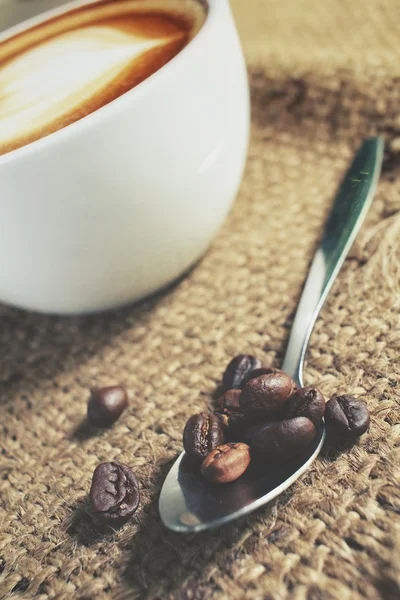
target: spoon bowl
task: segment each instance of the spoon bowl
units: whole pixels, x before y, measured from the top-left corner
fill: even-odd
[[[288,488],[304,473],[319,454],[325,439],[325,427],[321,424],[311,445],[306,451],[294,459],[279,464],[259,463],[252,463],[245,473],[237,480],[224,485],[208,483],[202,476],[198,465],[194,465],[188,456],[183,452],[170,470],[160,495],[159,508],[164,523],[172,530],[180,532],[196,532],[216,527],[243,516],[275,498]]]

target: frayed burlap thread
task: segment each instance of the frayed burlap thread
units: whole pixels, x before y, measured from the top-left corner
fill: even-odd
[[[187,276],[166,291],[138,305],[100,315],[69,318],[40,316],[1,306],[0,311],[0,400],[1,406],[0,475],[0,598],[107,600],[155,599],[164,600],[394,600],[400,597],[400,365],[400,255],[400,53],[397,34],[398,2],[329,0],[320,3],[308,0],[233,0],[233,6],[246,51],[253,103],[252,138],[244,180],[235,206],[207,255]],[[156,504],[163,479],[181,447],[181,431],[188,416],[210,404],[227,361],[237,352],[254,352],[267,363],[279,366],[306,273],[337,186],[356,147],[367,134],[383,134],[386,140],[384,168],[372,209],[316,325],[307,357],[305,380],[319,385],[328,397],[334,391],[354,393],[366,400],[371,412],[371,429],[354,447],[328,447],[304,477],[276,501],[244,519],[213,532],[187,536],[170,533],[161,525]],[[87,495],[94,467],[104,460],[117,460],[133,466],[141,482],[143,502],[136,516],[118,532],[93,525],[88,512]],[[117,382],[126,385],[131,397],[130,407],[112,428],[101,433],[88,430],[84,422],[89,387]]]

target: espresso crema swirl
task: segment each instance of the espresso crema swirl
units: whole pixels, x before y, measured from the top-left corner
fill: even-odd
[[[203,24],[205,17],[204,7],[195,0],[107,0],[70,11],[0,42],[0,155],[43,137],[76,121],[107,104],[148,77],[172,58],[183,48]]]

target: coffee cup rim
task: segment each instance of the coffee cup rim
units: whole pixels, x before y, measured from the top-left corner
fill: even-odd
[[[90,128],[101,118],[105,118],[122,103],[135,96],[145,95],[152,86],[156,85],[157,79],[168,74],[180,62],[186,59],[187,55],[197,47],[207,35],[223,4],[226,0],[193,0],[205,5],[207,12],[205,20],[199,31],[194,36],[173,58],[141,82],[111,101],[92,112],[56,131],[20,147],[0,155],[0,166],[5,163],[16,160],[51,145],[59,143],[58,138],[66,140],[68,136],[79,135],[81,129]],[[11,27],[0,33],[0,43],[17,34],[59,15],[66,13],[71,9],[100,2],[98,0],[74,0],[53,9],[48,10],[25,20]]]

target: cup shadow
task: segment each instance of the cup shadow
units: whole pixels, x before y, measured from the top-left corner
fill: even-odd
[[[14,413],[14,399],[19,398],[22,402],[18,407],[18,412],[33,408],[29,393],[36,381],[51,381],[61,374],[72,370],[84,360],[88,360],[128,328],[132,328],[139,321],[144,327],[148,323],[152,312],[156,309],[157,305],[174,292],[195,267],[195,265],[167,286],[148,297],[132,304],[99,313],[73,316],[56,316],[26,311],[0,304],[0,354],[2,358],[0,366],[0,406],[11,414]],[[84,439],[98,433],[83,421],[74,432],[77,438]]]

